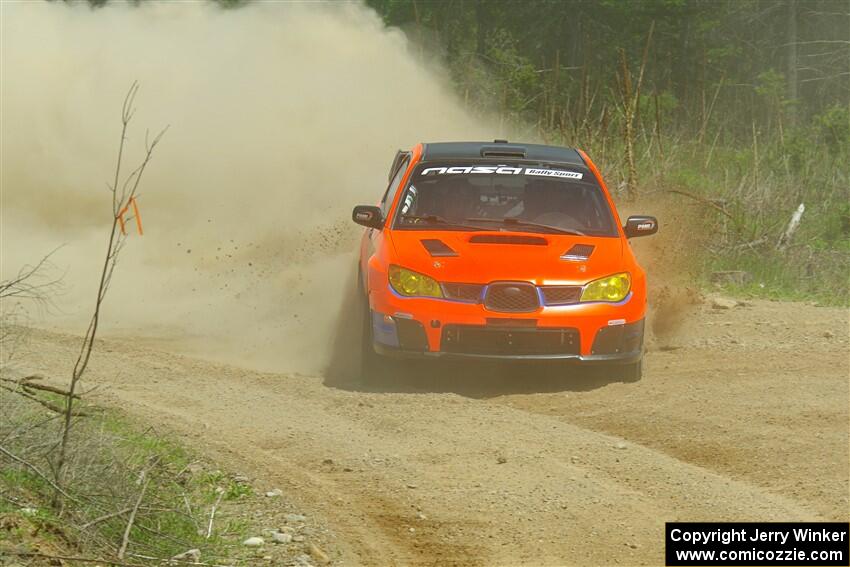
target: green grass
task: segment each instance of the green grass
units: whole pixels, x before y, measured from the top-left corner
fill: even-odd
[[[835,254],[815,254],[808,258],[799,258],[799,264],[778,252],[770,252],[763,254],[752,253],[722,256],[707,262],[706,272],[733,270],[744,270],[752,277],[748,282],[741,284],[727,284],[722,287],[731,295],[756,298],[801,301],[812,301],[824,306],[845,306],[850,304],[847,279],[848,267],[846,256],[842,259]],[[801,255],[792,250],[787,253],[792,257]],[[705,279],[704,284],[708,287],[711,283]]]
[[[236,482],[163,433],[142,425],[116,411],[84,408],[90,417],[78,420],[73,431],[66,490],[79,499],[79,503],[67,502],[60,518],[50,504],[54,493],[48,483],[29,470],[0,460],[0,491],[9,498],[0,499],[0,514],[16,517],[20,530],[0,530],[0,554],[4,545],[26,546],[32,543],[28,533],[54,533],[57,545],[70,542],[83,547],[89,556],[113,556],[127,525],[127,514],[98,523],[94,528],[81,531],[78,527],[110,512],[132,506],[141,489],[140,471],[147,470],[148,485],[137,517],[130,534],[130,552],[149,556],[167,558],[193,548],[199,548],[205,560],[226,561],[241,552],[235,545],[247,535],[249,524],[229,512],[237,502],[250,500],[254,495],[250,486]],[[45,471],[51,471],[44,449],[32,450],[58,432],[56,419],[35,428],[25,427],[47,416],[40,406],[12,394],[3,394],[0,398],[4,413],[0,436],[13,432],[17,426],[24,425],[25,435],[12,435],[7,448]],[[208,540],[205,533],[211,506],[219,499],[219,490],[221,495],[212,536]],[[37,508],[35,515],[22,512],[23,503]]]
[[[850,306],[850,154],[845,150],[831,152],[814,144],[782,145],[777,138],[764,139],[758,154],[751,148],[730,139],[714,148],[691,141],[665,148],[665,162],[660,166],[657,153],[640,141],[637,148],[640,183],[638,202],[649,195],[653,204],[667,210],[690,211],[691,240],[682,267],[696,268],[700,281],[712,289],[711,274],[716,271],[743,270],[752,276],[746,285],[727,285],[727,293],[753,297],[790,300],[812,300],[824,305]],[[623,150],[621,142],[608,139],[601,157],[601,168],[610,188],[616,188],[624,181]],[[776,244],[800,202],[807,206],[800,225],[786,251],[776,251]],[[684,196],[669,194],[670,190],[683,191],[713,202],[729,213],[731,219],[706,204]],[[593,146],[588,153],[595,158]]]
[[[33,473],[25,469],[4,468],[6,469],[0,469],[0,485],[9,486],[14,486],[23,491],[36,494],[46,492],[49,488],[48,484],[40,477]],[[7,500],[0,500],[0,505],[12,506]]]
[[[753,297],[794,300],[812,300],[825,305],[850,306],[850,116],[850,107],[835,106],[794,127],[786,126],[781,132],[773,125],[758,127],[754,138],[738,131],[719,114],[709,124],[701,141],[694,124],[664,122],[662,138],[663,152],[659,150],[653,112],[642,113],[641,122],[636,125],[635,148],[639,203],[648,202],[665,210],[689,211],[690,240],[680,270],[689,273],[695,267],[697,280],[712,288],[711,273],[720,270],[744,270],[753,276],[747,285],[726,286],[726,292]],[[602,173],[620,208],[628,200],[622,190],[626,180],[625,146],[620,115],[614,112],[606,125],[594,117],[588,126],[574,132],[571,126],[564,131],[537,129],[538,137],[555,145],[577,146],[587,151]],[[788,251],[778,252],[774,247],[800,202],[807,207]],[[505,116],[512,127],[509,138],[528,137],[528,117],[518,114]],[[696,199],[668,193],[675,189],[711,201],[725,210],[731,219]],[[746,244],[758,241],[762,243],[750,250]],[[664,239],[664,224],[656,238]]]

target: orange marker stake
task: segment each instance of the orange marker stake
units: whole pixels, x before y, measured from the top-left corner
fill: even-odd
[[[139,211],[135,197],[130,199],[130,203],[132,204],[135,218],[136,222],[137,228],[139,235],[144,235]]]
[[[126,230],[124,218],[124,214],[126,213],[127,209],[126,205],[117,215],[117,217],[116,217],[119,222],[122,235],[127,235]]]
[[[120,228],[122,235],[127,235],[124,216],[127,212],[130,206],[132,205],[137,228],[139,235],[144,235],[138,206],[135,197],[132,197],[128,202],[128,204],[118,213],[116,217],[120,225]]]

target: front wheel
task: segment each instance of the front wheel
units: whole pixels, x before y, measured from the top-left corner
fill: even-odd
[[[620,376],[623,382],[632,383],[640,381],[642,377],[642,358],[636,362],[623,365],[620,366]]]
[[[363,304],[362,313],[361,350],[359,376],[361,385],[370,387],[379,386],[385,383],[390,372],[389,361],[375,352],[373,344],[372,321],[372,314],[367,301]]]

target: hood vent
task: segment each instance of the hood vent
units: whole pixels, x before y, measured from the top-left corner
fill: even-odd
[[[561,260],[574,261],[587,261],[595,248],[593,245],[581,244],[576,244],[561,256]]]
[[[422,244],[432,257],[454,257],[459,255],[446,244],[440,240],[436,239],[423,239],[421,242]]]
[[[474,235],[468,241],[473,244],[503,244],[530,245],[545,246],[549,243],[545,238],[533,236],[513,235],[484,234],[480,235]]]

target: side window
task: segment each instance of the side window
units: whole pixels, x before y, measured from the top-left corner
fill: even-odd
[[[380,204],[381,211],[384,217],[385,218],[399,188],[402,179],[407,169],[410,162],[410,156],[406,155],[402,160],[395,175],[389,185]]]

